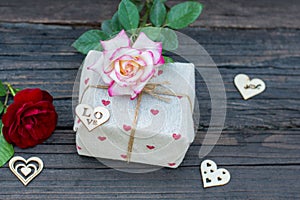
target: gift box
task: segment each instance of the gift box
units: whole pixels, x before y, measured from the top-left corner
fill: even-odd
[[[87,56],[82,66],[79,88],[79,98],[80,104],[88,105],[92,109],[100,106],[108,110],[110,117],[105,123],[92,130],[88,130],[87,126],[76,116],[74,123],[74,129],[76,132],[76,142],[79,155],[125,161],[173,168],[177,168],[183,160],[188,149],[194,138],[194,125],[192,115],[194,106],[195,90],[194,65],[190,63],[172,63],[166,64],[160,67],[156,76],[152,78],[148,85],[152,88],[151,92],[145,90],[138,99],[130,100],[130,96],[118,96],[110,97],[104,83],[100,75],[89,67],[95,64],[103,52],[97,51],[90,51]]]

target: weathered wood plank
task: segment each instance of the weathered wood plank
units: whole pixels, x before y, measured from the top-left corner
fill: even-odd
[[[284,131],[280,130],[262,130],[244,129],[238,130],[225,130],[219,138],[213,134],[207,135],[206,130],[201,130],[197,132],[195,140],[189,150],[181,166],[182,167],[187,167],[198,166],[200,161],[204,158],[199,157],[199,151],[203,144],[204,137],[208,137],[211,139],[216,139],[217,143],[212,151],[208,155],[209,159],[217,160],[221,164],[225,166],[231,166],[282,165],[300,165],[300,157],[299,153],[300,147],[299,143],[300,143],[299,129],[292,129]],[[40,156],[44,160],[48,162],[46,167],[58,169],[71,169],[75,168],[86,169],[107,169],[107,167],[95,159],[87,157],[79,156],[77,154],[75,143],[75,134],[70,130],[60,131],[58,130],[45,143],[29,149],[22,149],[16,148],[16,154],[19,155],[26,157],[25,158],[36,155]],[[209,143],[204,146],[209,146],[214,144]]]
[[[237,1],[223,0],[201,0],[204,6],[204,10],[201,16],[194,24],[194,26],[211,27],[224,27],[247,28],[300,28],[300,23],[299,21],[300,15],[298,11],[300,7],[299,1],[295,0],[289,0],[285,1],[275,0],[250,1],[244,0]],[[70,24],[99,26],[102,21],[110,18],[116,10],[119,0],[104,1],[90,0],[83,2],[79,0],[70,0],[46,2],[42,0],[26,1],[10,0],[12,1],[0,1],[0,21],[5,22],[16,22],[54,24]],[[171,6],[182,1],[180,0],[170,0],[168,4]]]
[[[197,41],[205,48],[212,57],[217,65],[221,67],[254,67],[267,66],[285,69],[290,68],[294,69],[299,68],[300,54],[299,40],[300,36],[300,32],[296,30],[283,30],[279,29],[273,30],[248,30],[246,31],[234,29],[208,29],[190,28],[183,31],[183,32]],[[69,27],[70,29],[59,28],[57,29],[46,26],[32,25],[12,26],[2,25],[0,29],[0,58],[2,61],[0,64],[0,70],[9,69],[51,69],[55,68],[62,69],[77,69],[84,57],[77,53],[75,49],[70,46],[81,33],[91,28],[81,28],[73,30]],[[39,63],[34,63],[34,61],[39,61]]]
[[[137,199],[197,199],[202,198],[227,199],[296,199],[300,197],[298,187],[294,184],[298,181],[295,175],[300,172],[299,166],[251,166],[247,167],[231,166],[226,167],[231,173],[232,179],[230,183],[223,187],[219,187],[204,189],[203,190],[198,167],[186,167],[175,170],[164,169],[152,173],[144,174],[129,174],[116,171],[112,169],[102,170],[76,169],[69,170],[65,169],[56,169],[46,168],[28,187],[24,187],[16,179],[12,173],[4,169],[0,169],[1,175],[6,184],[1,187],[0,195],[8,199],[23,199],[42,198],[56,198],[73,199],[92,198]]]
[[[276,73],[277,69],[272,69],[261,67],[259,70],[255,69],[242,70],[237,68],[233,69],[220,69],[224,81],[228,103],[227,106],[228,112],[225,127],[234,127],[239,128],[243,127],[266,128],[270,129],[279,128],[289,128],[299,126],[300,108],[299,94],[298,93],[300,85],[299,80],[299,75],[287,75],[293,73],[294,70],[288,70]],[[60,115],[58,127],[72,127],[72,103],[71,101],[73,85],[77,71],[75,70],[40,70],[36,71],[26,70],[19,70],[17,71],[8,71],[0,74],[0,79],[4,81],[9,81],[17,87],[40,87],[49,91],[53,94],[56,100],[54,103]],[[233,84],[233,76],[241,71],[247,73],[252,77],[258,77],[264,79],[268,88],[264,93],[248,101],[243,101]],[[208,126],[210,118],[210,98],[205,83],[201,77],[197,76],[197,94],[201,117],[200,125],[206,127]],[[259,73],[264,70],[264,75]],[[214,90],[218,91],[218,87]]]
[[[34,148],[24,150],[16,147],[16,155],[41,157],[45,163],[45,171],[26,188],[12,175],[7,166],[0,168],[1,182],[0,199],[72,199],[95,198],[146,199],[197,199],[201,198],[218,199],[300,199],[299,185],[300,159],[299,149],[300,113],[299,89],[300,85],[300,60],[299,47],[300,33],[297,18],[281,13],[290,5],[273,0],[274,7],[255,7],[262,4],[269,5],[271,1],[252,2],[246,1],[230,2],[222,8],[221,4],[228,1],[223,0],[218,2],[206,1],[220,7],[216,11],[225,10],[223,18],[212,18],[215,22],[204,26],[215,27],[247,27],[258,28],[287,27],[296,29],[260,29],[256,30],[228,29],[210,29],[190,28],[183,31],[201,43],[217,63],[223,78],[227,95],[227,117],[224,130],[217,144],[207,157],[216,161],[219,165],[228,168],[232,176],[232,181],[224,187],[206,189],[202,188],[198,166],[202,159],[197,156],[210,121],[210,99],[203,79],[197,73],[197,93],[201,114],[200,126],[196,138],[180,168],[176,170],[166,169],[147,174],[126,174],[109,168],[92,158],[78,156],[76,152],[75,135],[72,130],[71,100],[73,83],[79,66],[84,57],[69,46],[80,34],[91,27],[82,27],[23,24],[0,24],[0,80],[9,81],[19,87],[40,87],[48,90],[55,96],[55,105],[60,116],[57,130],[45,143]],[[261,78],[266,81],[267,89],[264,93],[248,101],[243,101],[232,83],[234,76],[238,73],[246,73],[253,77]],[[241,14],[247,11],[250,4],[253,12],[270,11],[276,10],[281,19],[276,15],[260,20],[248,13],[249,23],[242,22],[248,18],[234,14],[226,17],[231,20],[226,22],[224,16],[236,10]],[[59,13],[51,19],[63,16],[63,20],[54,22],[50,20],[41,23],[75,23],[65,15]],[[6,5],[15,5],[14,9],[18,8],[19,3],[13,0],[9,2],[0,2],[0,10]],[[63,4],[58,0],[44,10],[50,9]],[[99,21],[92,22],[79,19],[78,24],[95,24]],[[24,16],[25,21],[27,16],[41,19],[40,15],[32,13]],[[28,2],[18,13],[23,13],[32,2]],[[71,9],[79,1],[72,1],[75,3],[61,10]],[[294,4],[297,9],[298,3],[290,0]],[[0,22],[4,18],[0,12]],[[38,23],[31,18],[30,23]],[[217,138],[212,133],[209,138]],[[261,17],[271,13],[257,15]],[[114,3],[108,0],[107,5]],[[36,1],[36,6],[42,2]],[[232,17],[237,20],[232,23]],[[296,12],[291,8],[290,13]],[[238,7],[228,9],[234,5]],[[264,23],[275,22],[270,25]],[[254,18],[257,22],[253,23]],[[286,19],[290,20],[287,24]]]
[[[287,128],[299,126],[299,89],[300,85],[299,78],[299,45],[300,31],[292,30],[250,30],[246,32],[239,30],[220,30],[188,29],[187,33],[202,43],[219,65],[227,92],[228,104],[228,111],[226,127],[256,127],[273,129],[278,128]],[[60,114],[59,127],[72,127],[71,99],[73,84],[79,65],[84,57],[73,50],[70,45],[79,34],[87,28],[72,30],[61,27],[57,30],[50,26],[31,25],[13,26],[4,25],[0,30],[0,60],[0,71],[5,72],[0,74],[0,80],[8,80],[18,87],[39,87],[49,90],[57,100],[55,104]],[[234,76],[238,73],[246,73],[253,77],[261,78],[266,81],[267,91],[249,101],[243,101],[232,83]],[[200,100],[201,120],[201,126],[207,127],[210,119],[210,104],[208,92],[202,78],[197,74],[197,95]],[[283,55],[286,58],[280,59]]]

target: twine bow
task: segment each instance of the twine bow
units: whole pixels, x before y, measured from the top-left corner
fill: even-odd
[[[162,86],[169,84],[169,82],[165,81],[167,82],[157,83],[148,83],[144,88],[137,98],[137,104],[135,109],[134,118],[132,124],[132,128],[130,133],[130,137],[128,142],[127,151],[127,162],[129,163],[130,161],[134,142],[137,123],[138,121],[139,111],[141,104],[143,93],[149,94],[149,95],[153,96],[153,97],[166,102],[170,102],[169,98],[163,96],[163,95],[177,97],[182,96],[180,97],[185,97],[188,99],[190,106],[191,112],[193,111],[192,104],[192,102],[189,96],[185,94],[177,94],[173,93],[170,89],[161,91],[162,90],[157,90],[157,87]],[[88,89],[91,88],[104,89],[108,89],[108,86],[104,85],[88,85],[84,90],[81,96],[79,103],[81,104],[84,96]]]

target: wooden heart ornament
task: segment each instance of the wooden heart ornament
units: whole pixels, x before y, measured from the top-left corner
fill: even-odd
[[[219,186],[227,184],[230,180],[230,175],[229,171],[223,168],[221,168],[217,169],[217,166],[215,162],[211,160],[204,160],[201,164],[201,173],[202,177],[203,185],[204,188],[216,186]]]
[[[43,169],[43,162],[40,158],[36,157],[32,157],[26,160],[23,157],[17,156],[11,159],[9,163],[9,168],[25,186],[29,184],[36,176],[40,174]]]
[[[243,74],[237,74],[234,79],[234,83],[237,88],[244,99],[245,100],[246,100],[263,92],[266,88],[266,86],[264,82],[260,79],[254,79],[250,80],[250,79],[247,75]]]
[[[90,106],[86,104],[80,104],[76,107],[75,112],[76,114],[81,121],[86,127],[89,131],[91,131],[104,123],[110,118],[110,114],[108,109],[104,107],[100,107],[93,108]]]

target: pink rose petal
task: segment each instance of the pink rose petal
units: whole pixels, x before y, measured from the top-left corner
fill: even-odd
[[[131,95],[132,93],[132,89],[128,87],[122,87],[117,84],[114,82],[115,83],[111,85],[108,90],[109,96],[114,97],[112,96],[123,95]]]
[[[114,61],[126,55],[127,56],[131,56],[136,57],[134,56],[139,56],[142,52],[136,49],[129,47],[121,47],[116,49],[115,49],[113,53],[109,58],[110,61]]]
[[[154,64],[157,64],[160,60],[161,55],[162,51],[162,43],[160,42],[155,42],[148,38],[146,34],[142,32],[141,32],[132,47],[138,49],[146,49],[152,52],[153,54],[153,58]]]
[[[125,31],[123,29],[120,33],[113,38],[109,40],[105,41],[101,41],[102,47],[103,47],[105,51],[114,51],[119,48],[124,47],[129,47],[130,45],[130,40],[127,35]]]
[[[140,33],[136,41],[131,48],[130,44],[130,40],[123,29],[117,36],[110,40],[106,41],[101,41],[104,50],[99,59],[93,67],[101,76],[104,82],[109,85],[108,93],[110,96],[127,95],[131,95],[130,99],[135,99],[141,92],[147,83],[157,73],[157,67],[165,62],[161,54],[162,52],[162,43],[150,40],[144,33]]]

